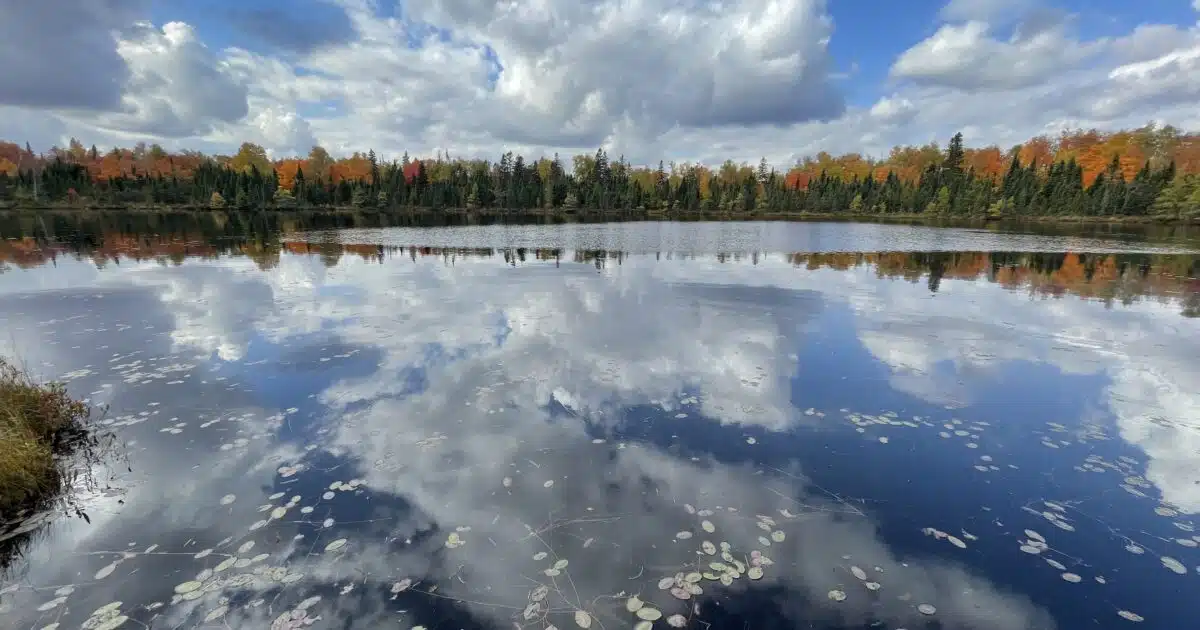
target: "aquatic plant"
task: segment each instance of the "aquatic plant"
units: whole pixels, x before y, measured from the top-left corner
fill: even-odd
[[[0,514],[7,515],[20,508],[29,506],[54,495],[61,487],[63,475],[55,456],[75,437],[90,414],[87,405],[71,398],[61,383],[38,384],[25,372],[0,358]]]

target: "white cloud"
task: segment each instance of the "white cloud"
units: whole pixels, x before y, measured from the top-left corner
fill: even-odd
[[[1078,67],[1080,63],[1099,52],[1104,45],[1098,42],[1086,43],[1077,41],[1068,35],[1063,24],[1039,29],[1032,32],[1018,30],[1010,39],[994,39],[986,22],[971,21],[960,25],[944,24],[935,34],[901,54],[891,68],[892,76],[924,85],[972,91],[1002,90],[1031,87],[1046,83],[1061,73]]]
[[[445,149],[456,155],[495,158],[504,148],[530,155],[589,151],[601,145],[640,164],[664,159],[718,161],[767,159],[778,167],[818,150],[884,155],[892,145],[943,141],[956,131],[969,129],[971,142],[1011,144],[1068,126],[1114,128],[1141,125],[1151,118],[1185,127],[1200,125],[1194,109],[1197,31],[1188,25],[1138,24],[1123,36],[1087,40],[1072,32],[1070,17],[1023,3],[953,0],[938,15],[947,22],[889,62],[890,79],[872,105],[844,107],[827,43],[834,37],[854,37],[852,24],[835,30],[824,0],[739,0],[718,5],[670,0],[549,0],[518,4],[471,0],[412,0],[399,17],[380,17],[381,4],[370,0],[335,0],[346,17],[326,33],[307,27],[304,36],[271,52],[208,48],[189,25],[171,22],[159,28],[134,21],[146,15],[141,3],[109,0],[115,7],[103,23],[113,34],[69,30],[65,36],[113,68],[115,104],[88,109],[53,90],[34,91],[20,72],[0,80],[0,135],[42,146],[64,143],[70,135],[105,146],[148,137],[170,147],[231,151],[242,141],[259,142],[275,154],[303,152],[315,141],[340,154],[373,147],[386,158]],[[16,19],[27,26],[43,18],[20,12]],[[31,109],[33,95],[52,106]],[[37,80],[60,75],[38,71]]]
[[[950,0],[940,11],[939,16],[945,21],[970,21],[975,20],[990,21],[1020,14],[1035,4],[1035,0]]]
[[[131,33],[119,41],[117,49],[132,73],[123,98],[125,112],[100,117],[101,126],[165,137],[205,135],[216,123],[238,121],[247,115],[246,88],[236,80],[198,38],[193,28],[185,23],[169,22],[159,29],[148,23],[139,23]]]

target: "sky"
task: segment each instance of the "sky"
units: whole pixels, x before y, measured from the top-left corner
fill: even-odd
[[[41,0],[0,5],[0,138],[46,149],[76,139],[105,149],[147,141],[169,148],[231,153],[244,141],[259,143],[275,157],[305,153],[316,143],[338,156],[374,148],[384,159],[435,154],[496,159],[507,149],[528,156],[606,151],[640,165],[668,161],[767,161],[781,167],[821,150],[884,157],[893,145],[944,142],[961,130],[968,144],[1011,146],[1034,136],[1078,128],[1121,129],[1153,122],[1200,130],[1200,0],[907,0],[521,0],[205,0]]]

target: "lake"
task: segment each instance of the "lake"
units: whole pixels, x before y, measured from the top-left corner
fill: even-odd
[[[655,223],[390,227],[221,223],[205,231],[132,219],[82,230],[56,225],[0,223],[0,351],[97,406],[98,425],[115,440],[103,455],[79,464],[93,479],[70,492],[70,507],[5,525],[0,617],[9,628],[613,628],[1028,629],[1185,628],[1200,612],[1200,240],[1139,234],[1046,233],[833,223]]]

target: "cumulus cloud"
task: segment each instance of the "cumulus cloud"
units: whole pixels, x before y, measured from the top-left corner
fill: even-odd
[[[120,106],[124,85],[130,73],[125,61],[118,53],[115,33],[129,26],[146,4],[143,0],[41,0],[4,2],[0,7],[0,81],[0,105],[13,105],[35,108],[67,108],[91,110],[113,110]]]
[[[123,99],[122,113],[101,116],[101,125],[163,137],[172,137],[201,135],[212,129],[215,123],[237,121],[247,114],[246,90],[201,41],[192,27],[185,23],[169,22],[160,29],[141,21],[119,43],[117,50],[129,68],[131,75]]]
[[[0,133],[44,146],[63,143],[72,135],[103,144],[149,139],[169,147],[232,151],[243,141],[259,142],[274,154],[301,152],[318,142],[338,155],[373,147],[386,158],[445,149],[459,156],[495,157],[504,149],[532,155],[589,151],[600,145],[637,163],[766,159],[778,167],[820,150],[884,155],[892,145],[941,141],[962,130],[972,143],[1012,144],[1069,127],[1117,128],[1141,125],[1151,118],[1186,128],[1200,123],[1194,107],[1197,30],[1186,24],[1139,24],[1112,38],[1086,39],[1074,32],[1071,16],[1025,3],[954,0],[943,6],[935,32],[886,63],[890,81],[864,90],[873,104],[846,106],[828,46],[833,37],[853,37],[853,24],[837,30],[823,0],[739,0],[719,4],[657,0],[509,3],[472,0],[414,0],[401,4],[368,0],[320,0],[287,13],[247,9],[218,15],[238,34],[224,50],[204,45],[199,27],[176,22],[148,26],[142,2],[106,0],[103,19],[70,21],[64,55],[87,50],[86,62],[38,66],[58,52],[26,55],[27,47],[64,41],[62,35],[35,38],[15,49],[0,37],[0,54],[22,59],[0,81],[0,105],[11,112],[0,121]],[[59,0],[6,7],[18,18],[0,22],[22,38],[47,22],[39,7],[52,5],[63,15],[93,10],[97,4]],[[63,74],[87,67],[77,80]]]
[[[924,85],[974,91],[1021,88],[1041,84],[1058,74],[1073,68],[1102,49],[1102,44],[1081,42],[1069,36],[1063,22],[1028,24],[1026,29],[1018,28],[1012,37],[1002,40],[993,36],[987,22],[971,21],[963,24],[946,24],[930,37],[901,54],[890,69],[892,76]]]

